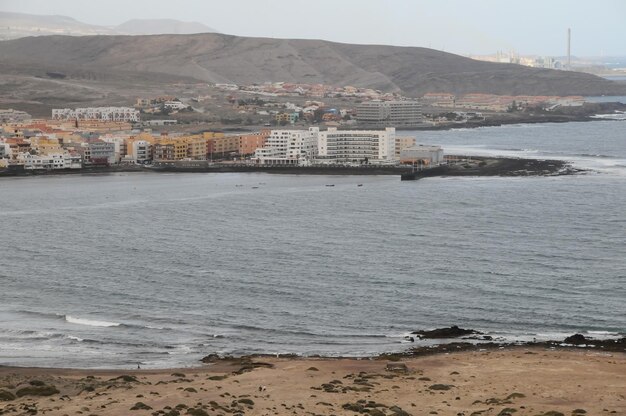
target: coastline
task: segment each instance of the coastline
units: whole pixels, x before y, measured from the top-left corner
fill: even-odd
[[[477,416],[619,414],[626,412],[626,400],[623,395],[626,385],[626,353],[567,347],[547,347],[543,345],[520,345],[461,351],[455,349],[417,356],[383,356],[368,358],[276,357],[260,356],[220,359],[202,367],[149,370],[109,370],[0,367],[0,397],[18,396],[10,400],[0,401],[0,413],[24,415],[37,413],[113,415],[126,414],[200,415],[229,414],[281,414],[354,415],[358,414],[407,416],[427,414]]]
[[[356,167],[348,166],[264,166],[253,165],[208,163],[204,166],[189,166],[144,167],[134,165],[64,170],[20,171],[0,171],[0,177],[24,177],[62,175],[90,175],[120,173],[255,173],[310,175],[391,175],[402,176],[409,175],[416,179],[427,177],[444,176],[546,176],[569,175],[584,172],[581,170],[572,168],[568,162],[559,160],[525,159],[498,157],[483,157],[449,156],[459,158],[456,162],[425,169],[415,172],[411,166],[377,166],[373,165]]]

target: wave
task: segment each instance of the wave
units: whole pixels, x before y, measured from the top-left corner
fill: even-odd
[[[76,318],[69,315],[64,315],[65,321],[69,323],[98,327],[117,327],[121,325],[121,323],[104,321],[100,321],[81,318]]]

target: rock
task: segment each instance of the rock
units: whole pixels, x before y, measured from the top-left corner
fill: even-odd
[[[405,363],[389,363],[385,366],[387,371],[398,372],[407,373],[408,369]]]
[[[211,363],[219,361],[221,358],[218,354],[212,353],[202,358],[201,361],[204,363]]]
[[[474,334],[482,334],[479,332],[474,330],[468,329],[462,329],[455,325],[451,327],[445,328],[440,328],[428,331],[422,330],[412,332],[412,334],[417,335],[421,338],[430,339],[455,338],[467,335]]]
[[[581,334],[576,334],[565,338],[564,343],[569,344],[578,345],[583,344],[587,344],[592,341],[591,340],[586,338],[586,337]]]

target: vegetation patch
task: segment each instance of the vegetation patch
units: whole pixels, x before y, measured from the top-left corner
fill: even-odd
[[[454,385],[442,384],[434,384],[430,386],[429,387],[430,390],[441,391],[445,391],[449,390],[454,387]]]
[[[0,401],[10,401],[15,399],[17,397],[11,392],[6,390],[0,389]]]
[[[16,397],[31,396],[49,396],[60,393],[59,391],[55,386],[49,385],[51,386],[46,385],[42,386],[31,386],[19,389],[16,393]]]
[[[129,409],[131,410],[150,410],[153,408],[149,406],[142,402],[138,402]]]

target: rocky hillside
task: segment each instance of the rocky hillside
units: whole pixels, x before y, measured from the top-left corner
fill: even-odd
[[[498,94],[559,95],[611,95],[626,94],[625,86],[592,75],[574,72],[536,69],[515,65],[483,62],[426,48],[343,44],[317,40],[297,40],[239,37],[213,33],[185,35],[123,36],[86,36],[82,37],[46,36],[23,38],[0,42],[0,72],[41,76],[51,72],[65,74],[69,78],[104,79],[140,79],[148,75],[152,78],[196,80],[200,81],[244,84],[271,81],[282,81],[370,87],[388,91],[400,91],[409,96],[420,96],[427,92],[451,92],[456,94],[478,92]]]

